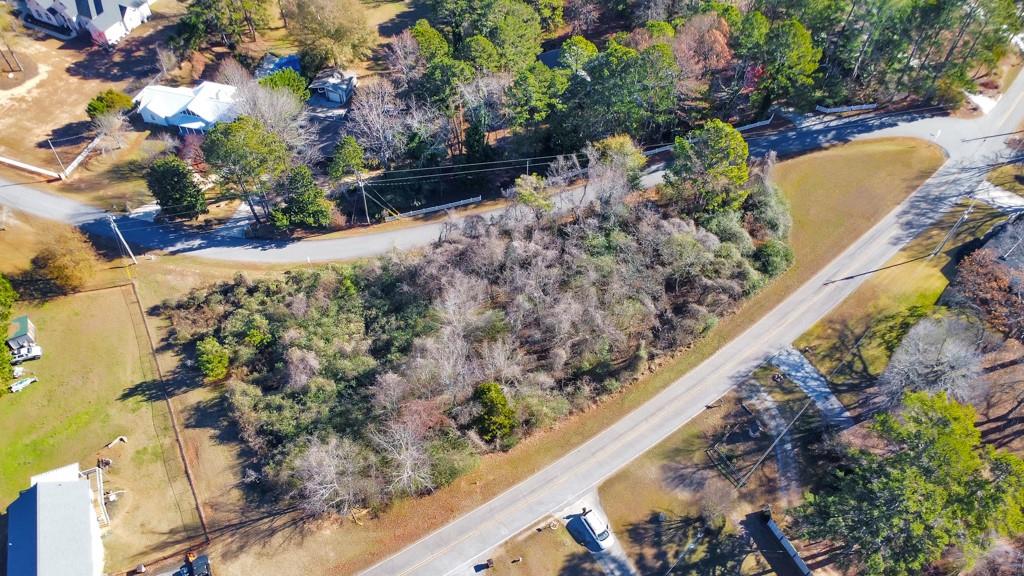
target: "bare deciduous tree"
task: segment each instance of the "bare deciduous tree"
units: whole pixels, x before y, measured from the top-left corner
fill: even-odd
[[[434,489],[434,483],[430,473],[430,463],[422,439],[417,436],[411,428],[392,421],[382,429],[371,430],[369,436],[387,462],[386,473],[390,482],[388,488],[391,493],[401,495],[413,495]]]
[[[716,524],[722,521],[733,509],[737,496],[736,489],[728,482],[716,474],[707,481],[701,493],[701,500],[700,504],[701,514],[708,523]]]
[[[678,92],[684,96],[692,96],[697,93],[699,87],[710,74],[727,66],[732,59],[732,52],[728,45],[729,33],[728,24],[715,13],[697,15],[687,21],[675,37],[673,47],[676,60],[681,72],[678,87]]]
[[[412,35],[408,28],[400,34],[390,39],[385,50],[385,60],[397,79],[398,86],[403,90],[416,83],[422,75],[425,65],[418,43]]]
[[[292,496],[297,498],[301,509],[311,515],[320,516],[333,512],[345,515],[358,507],[364,506],[379,497],[374,459],[366,449],[348,439],[334,436],[325,441],[311,439],[308,448],[295,460],[293,476],[298,486]]]
[[[98,145],[102,153],[105,154],[123,147],[128,129],[128,124],[125,116],[121,110],[113,110],[99,115],[92,121],[92,125],[98,137]]]
[[[161,71],[161,75],[165,76],[177,69],[180,61],[177,54],[172,50],[163,46],[157,46],[156,51],[156,59]]]
[[[508,90],[512,83],[512,75],[505,73],[486,73],[478,75],[471,80],[458,86],[459,93],[468,118],[488,131],[496,130],[507,125],[507,119],[505,102]]]
[[[954,317],[944,317],[940,319],[925,318],[911,328],[893,354],[887,367],[879,381],[886,401],[892,404],[899,402],[905,392],[921,390],[932,392],[943,392],[960,402],[972,402],[978,400],[984,391],[983,384],[980,379],[982,354],[981,346],[984,339],[984,332],[981,327]]]
[[[239,88],[249,83],[254,81],[251,75],[238,61],[233,58],[226,58],[219,66],[214,79],[218,82]]]
[[[409,384],[403,377],[393,372],[388,372],[379,375],[376,379],[376,384],[373,390],[373,397],[375,406],[383,411],[391,413],[397,412],[401,407],[402,403],[409,391]]]
[[[570,27],[573,34],[583,35],[592,30],[597,24],[601,17],[601,6],[598,0],[567,0],[564,11],[566,20]]]
[[[362,87],[354,100],[348,119],[351,132],[370,156],[376,159],[382,166],[387,167],[403,155],[407,146],[406,131],[403,120],[405,113],[405,106],[398,98],[393,84],[384,78],[375,82],[371,82]]]
[[[311,379],[317,376],[321,366],[320,360],[315,352],[301,348],[293,347],[288,349],[285,355],[286,364],[287,382],[286,386],[290,390],[295,390],[299,391],[304,390],[308,387]]]

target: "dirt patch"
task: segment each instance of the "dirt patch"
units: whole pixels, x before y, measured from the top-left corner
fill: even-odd
[[[5,100],[12,95],[15,89],[35,79],[39,74],[39,66],[31,56],[27,54],[0,49],[0,100]]]

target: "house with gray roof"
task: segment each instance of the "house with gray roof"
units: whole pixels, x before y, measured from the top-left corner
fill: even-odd
[[[94,494],[90,480],[81,473],[77,464],[70,465],[32,477],[30,484],[7,509],[8,521],[6,574],[14,576],[99,576],[103,574],[104,554],[97,511],[97,497],[102,501],[102,495]]]
[[[71,32],[90,35],[94,43],[103,46],[114,46],[142,23],[148,21],[152,14],[150,7],[153,0],[26,0],[26,6],[33,17],[51,25],[67,29]]]

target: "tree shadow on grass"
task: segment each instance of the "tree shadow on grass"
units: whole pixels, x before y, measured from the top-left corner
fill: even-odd
[[[65,124],[65,125],[52,129],[47,137],[35,143],[36,147],[42,149],[50,149],[51,144],[59,150],[71,146],[77,146],[86,142],[94,135],[94,131],[91,120],[80,120]],[[66,163],[70,161],[70,158],[66,158],[62,153],[61,159]]]
[[[589,552],[583,551],[575,553],[568,558],[562,567],[559,572],[559,576],[605,576],[605,572],[603,568]]]
[[[202,382],[196,377],[180,370],[176,370],[165,376],[163,380],[153,379],[140,382],[125,389],[118,398],[122,401],[139,400],[150,402],[158,402],[185,394],[202,386]]]

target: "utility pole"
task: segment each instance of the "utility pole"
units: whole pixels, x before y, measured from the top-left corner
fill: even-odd
[[[137,265],[138,263],[134,255],[129,246],[118,227],[114,218],[112,215],[108,215],[108,219],[112,229],[120,240],[122,245],[127,252],[133,263],[133,264]]]
[[[370,226],[370,219],[366,197],[366,195],[363,178],[358,174],[357,180],[361,193],[364,206],[364,211],[366,218],[366,224]]]

